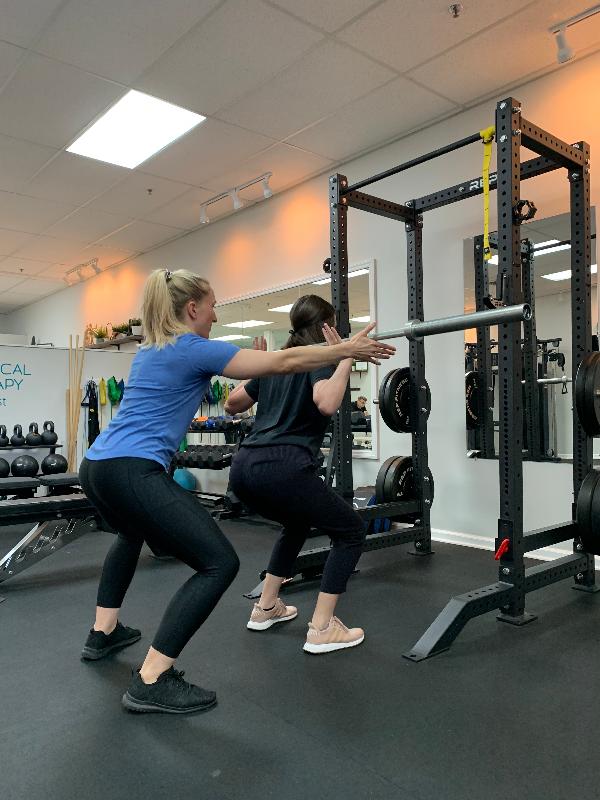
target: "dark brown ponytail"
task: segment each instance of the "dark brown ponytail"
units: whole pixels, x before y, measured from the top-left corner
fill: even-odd
[[[331,304],[317,295],[305,295],[297,299],[290,311],[291,330],[289,338],[282,349],[298,346],[317,344],[325,341],[322,330],[324,322],[332,326],[335,322],[335,310]]]

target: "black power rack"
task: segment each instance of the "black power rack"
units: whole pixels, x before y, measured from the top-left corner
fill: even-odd
[[[573,576],[576,589],[595,592],[594,555],[584,550],[575,521],[576,501],[582,482],[592,468],[592,439],[584,430],[576,413],[573,419],[573,479],[574,501],[569,520],[525,534],[523,530],[523,434],[521,325],[508,320],[499,324],[498,367],[500,403],[499,472],[500,506],[496,552],[498,582],[453,597],[413,648],[403,655],[415,662],[448,649],[468,620],[498,608],[498,620],[521,626],[535,618],[524,610],[527,593]],[[496,104],[497,171],[490,174],[490,189],[497,190],[498,306],[515,307],[524,302],[524,286],[528,300],[533,298],[530,245],[521,243],[520,228],[524,203],[520,197],[521,182],[558,169],[566,169],[570,187],[572,294],[571,314],[573,382],[579,363],[592,351],[589,145],[583,141],[570,145],[523,118],[520,102],[510,96]],[[424,213],[484,193],[483,178],[476,178],[401,204],[363,193],[363,187],[476,142],[483,137],[478,133],[354,184],[341,174],[331,175],[329,184],[332,299],[341,336],[349,335],[347,209],[354,208],[405,223],[407,245],[408,320],[423,321],[423,285],[422,234]],[[431,554],[430,510],[432,497],[428,475],[427,414],[421,413],[427,406],[424,347],[422,337],[392,331],[409,337],[413,466],[416,497],[412,505],[419,517],[412,525],[367,538],[365,551],[414,541],[416,555]],[[352,444],[349,392],[334,421],[333,462],[337,490],[351,503],[353,495]],[[525,553],[572,539],[573,554],[539,566],[524,568]],[[319,548],[301,553],[296,563],[297,573],[316,574],[326,558],[330,548]],[[369,515],[401,518],[407,509],[403,503],[369,507]],[[522,317],[528,342],[536,340],[530,314]],[[533,352],[527,352],[526,375],[532,384]],[[521,146],[538,154],[536,158],[521,162]],[[430,333],[458,330],[441,321]],[[495,322],[477,324],[484,330]],[[479,307],[473,317],[486,313]]]

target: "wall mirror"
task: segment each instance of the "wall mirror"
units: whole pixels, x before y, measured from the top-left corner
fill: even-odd
[[[253,295],[230,299],[220,302],[216,309],[218,322],[212,326],[211,338],[231,341],[243,348],[263,347],[269,351],[279,349],[288,338],[290,326],[289,311],[296,299],[305,294],[316,294],[331,302],[330,280],[323,272],[297,283],[282,285]],[[350,377],[351,402],[356,403],[360,397],[366,398],[365,413],[353,413],[353,457],[378,459],[378,417],[373,402],[377,397],[378,386],[377,367],[366,362],[355,362]],[[352,333],[359,332],[372,318],[376,319],[375,298],[375,264],[374,259],[354,264],[349,267],[349,307]]]
[[[534,256],[531,271],[535,308],[535,344],[536,358],[531,360],[536,373],[530,378],[532,403],[537,403],[538,413],[537,433],[529,443],[526,420],[524,424],[524,458],[540,461],[567,461],[572,458],[572,417],[573,397],[571,353],[570,230],[570,214],[563,214],[540,220],[535,219],[521,226],[521,239],[532,243]],[[498,385],[497,376],[498,350],[497,346],[498,328],[494,327],[489,330],[489,357],[486,361],[479,357],[477,330],[465,331],[465,404],[467,451],[471,457],[496,458],[498,453],[499,439]],[[477,295],[488,292],[494,298],[496,289],[497,255],[493,256],[485,268],[481,268],[477,250],[481,236],[464,240],[464,312],[476,311]],[[592,333],[598,333],[598,308],[595,212],[592,208],[591,220],[592,242]],[[524,387],[524,414],[530,415]],[[600,452],[600,441],[594,440],[594,455]],[[485,386],[490,400],[485,404]]]

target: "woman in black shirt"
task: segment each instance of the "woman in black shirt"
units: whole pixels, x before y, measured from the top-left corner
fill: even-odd
[[[253,432],[244,441],[232,464],[230,479],[233,492],[254,511],[283,525],[281,534],[273,549],[259,602],[255,604],[247,627],[252,630],[264,630],[279,622],[291,620],[297,616],[297,608],[284,604],[278,595],[283,579],[291,576],[294,563],[311,529],[316,528],[332,539],[333,545],[324,567],[319,596],[308,631],[304,650],[311,653],[323,653],[359,645],[365,637],[362,628],[348,629],[333,613],[361,554],[366,528],[350,504],[324,483],[317,473],[317,458],[330,417],[337,411],[344,397],[353,359],[345,359],[337,367],[327,366],[310,372],[253,379],[237,387],[229,396],[225,409],[227,413],[239,413],[259,402]],[[340,340],[333,327],[336,313],[330,303],[315,295],[306,295],[296,301],[290,312],[292,328],[285,348],[324,342],[334,344]]]

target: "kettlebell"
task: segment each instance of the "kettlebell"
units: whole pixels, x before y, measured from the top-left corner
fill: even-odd
[[[5,425],[0,425],[0,447],[9,447],[9,440],[7,436],[7,430]]]
[[[29,432],[27,435],[25,440],[27,445],[34,446],[38,446],[42,444],[42,437],[38,431],[38,424],[34,422],[29,425]]]
[[[56,444],[58,437],[54,430],[54,423],[51,421],[45,421],[43,424],[43,431],[41,435],[42,443],[50,446]]]
[[[19,447],[25,444],[25,439],[22,434],[22,425],[14,425],[14,432],[10,440],[11,444],[15,447]]]

